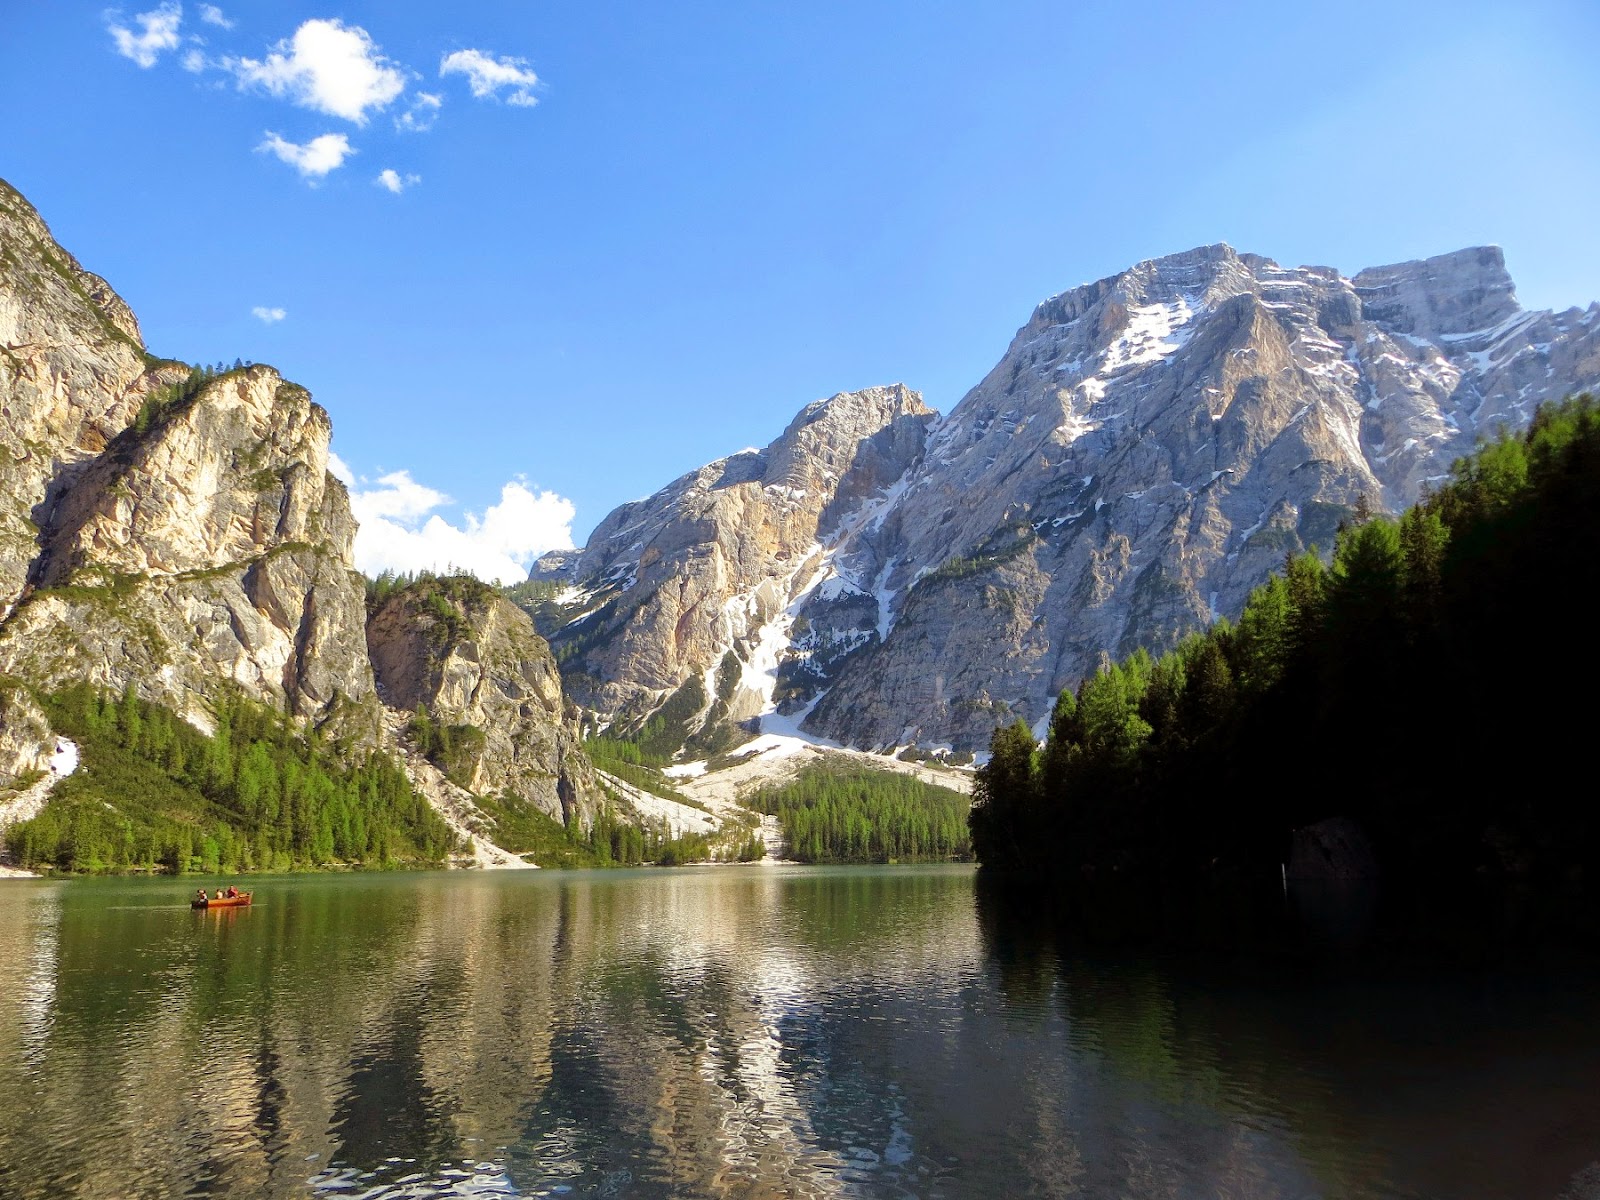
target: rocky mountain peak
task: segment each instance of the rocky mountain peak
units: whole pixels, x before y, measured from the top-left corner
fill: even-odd
[[[920,394],[900,382],[889,385],[838,393],[828,398],[815,401],[801,409],[774,445],[779,445],[795,439],[801,430],[811,430],[816,437],[823,438],[841,448],[854,444],[864,432],[870,433],[882,428],[901,416],[927,416],[934,411],[925,405]]]
[[[345,486],[328,473],[331,419],[306,390],[263,365],[215,371],[146,355],[133,313],[102,279],[82,269],[17,192],[0,183],[0,636],[0,787],[50,761],[57,742],[32,694],[84,683],[111,693],[134,692],[208,730],[220,703],[241,696],[315,724],[343,752],[398,751],[417,785],[457,831],[474,837],[478,862],[522,863],[482,841],[488,822],[463,823],[476,801],[417,753],[403,733],[410,711],[425,703],[454,734],[448,765],[468,788],[587,825],[603,802],[548,648],[523,612],[477,580],[419,581],[379,606],[369,627],[364,585],[351,560],[355,527]],[[384,711],[374,676],[376,658],[387,698],[405,709]]]
[[[40,515],[42,552],[31,573],[34,584],[49,587],[70,583],[76,573],[163,575],[198,569],[195,564],[240,561],[261,556],[286,543],[317,544],[344,564],[350,561],[355,527],[343,486],[326,471],[332,422],[303,388],[284,380],[269,366],[250,366],[189,388],[186,380],[148,397],[137,418],[87,469],[67,475],[63,492]]]
[[[815,492],[826,497],[817,521],[817,536],[826,539],[854,506],[900,477],[922,449],[927,431],[939,414],[925,405],[919,393],[899,384],[839,394],[806,406],[765,453],[765,486]]]
[[[926,740],[980,748],[996,723],[1042,719],[1054,694],[1077,683],[1104,656],[1168,647],[1185,632],[1239,611],[1250,589],[1288,553],[1330,547],[1339,521],[1361,501],[1393,511],[1408,505],[1484,432],[1527,422],[1536,404],[1600,381],[1600,327],[1580,315],[1522,312],[1497,248],[1478,248],[1344,277],[1327,266],[1291,268],[1219,244],[1152,261],[1047,301],[1019,333],[998,366],[942,422],[884,524],[896,537],[874,547],[883,575],[873,590],[889,603],[882,636],[838,673],[808,716],[807,729],[862,746]]]
[[[1350,282],[1362,302],[1364,317],[1399,333],[1430,339],[1490,329],[1521,311],[1501,249],[1495,245],[1468,248],[1430,258],[1362,270]]]
[[[55,241],[43,219],[21,195],[0,180],[0,613],[18,601],[37,552],[38,512],[62,474],[101,452],[130,422],[149,391],[166,383],[160,371],[147,363],[139,327],[127,305],[98,277],[87,272]]]
[[[326,470],[332,423],[307,392],[264,365],[216,373],[146,354],[134,315],[103,279],[86,271],[54,239],[38,214],[15,190],[0,184],[0,525],[0,672],[48,689],[79,681],[120,692],[126,685],[204,725],[215,699],[235,692],[319,722],[364,709],[371,731],[378,725],[363,631],[363,586],[350,561],[355,526],[345,490]]]
[[[762,452],[764,486],[796,488],[835,486],[854,466],[859,455],[873,453],[892,441],[898,423],[923,427],[937,414],[923,403],[920,395],[901,384],[843,393],[811,403],[799,412],[782,434]],[[890,436],[875,444],[873,440],[886,432]]]
[[[1067,290],[1040,303],[1018,337],[1030,330],[1076,324],[1087,313],[1110,308],[1115,315],[1100,324],[1095,332],[1102,336],[1114,336],[1116,320],[1130,307],[1154,304],[1170,304],[1181,299],[1193,307],[1208,304],[1247,289],[1252,272],[1248,260],[1254,256],[1241,256],[1227,243],[1217,243],[1140,262],[1120,273]]]
[[[304,389],[259,366],[211,378],[200,372],[179,373],[176,382],[145,393],[137,416],[97,454],[79,463],[60,464],[33,516],[37,534],[26,590],[0,628],[0,669],[48,688],[82,680],[116,692],[128,685],[204,725],[208,704],[231,689],[299,716],[323,720],[343,708],[371,703],[374,688],[362,630],[363,591],[350,559],[355,527],[344,486],[326,472],[330,422]]]
[[[1395,512],[1411,502],[1482,434],[1526,423],[1538,403],[1600,382],[1600,312],[1523,312],[1497,248],[1477,248],[1347,276],[1327,266],[1291,267],[1218,243],[1147,261],[1039,304],[994,369],[942,420],[908,407],[873,436],[854,439],[854,463],[842,468],[824,431],[836,400],[808,407],[772,447],[718,464],[715,474],[797,497],[833,488],[831,507],[780,553],[734,556],[749,569],[731,573],[708,544],[638,536],[700,488],[682,481],[608,523],[583,556],[613,553],[649,566],[604,575],[610,614],[636,613],[688,588],[720,601],[697,610],[674,606],[675,625],[630,627],[630,658],[579,657],[606,684],[591,697],[632,696],[634,718],[673,702],[672,675],[638,673],[637,664],[666,662],[662,647],[704,637],[697,712],[708,712],[723,678],[731,716],[781,712],[818,735],[865,747],[920,743],[981,750],[997,723],[1042,720],[1058,691],[1074,685],[1105,656],[1163,646],[1241,607],[1250,589],[1289,553],[1331,546],[1339,523],[1361,503]],[[606,622],[580,612],[570,627],[551,627],[557,646],[585,647]],[[900,421],[916,426],[879,461],[869,449]],[[747,520],[715,539],[718,545],[749,543],[754,526]],[[718,652],[725,654],[725,675],[710,670]]]
[[[0,258],[0,270],[5,272],[14,286],[26,279],[35,295],[67,292],[91,307],[112,333],[141,351],[144,347],[141,329],[131,308],[102,277],[84,269],[74,256],[56,242],[46,222],[31,204],[4,180],[0,180],[0,245],[5,248]]]
[[[936,415],[911,388],[897,384],[842,393],[803,407],[781,435],[762,450],[743,451],[682,477],[648,499],[620,507],[602,521],[583,551],[541,561],[533,577],[560,580],[569,587],[546,614],[544,627],[566,657],[566,679],[575,698],[606,719],[630,725],[666,705],[687,736],[709,745],[727,736],[731,725],[770,710],[778,683],[771,622],[794,622],[798,605],[819,580],[835,545],[886,503],[888,492],[920,457]]]

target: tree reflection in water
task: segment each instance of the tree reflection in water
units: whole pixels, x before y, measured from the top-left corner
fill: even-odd
[[[223,916],[181,909],[182,889],[160,880],[19,884],[0,889],[0,1193],[10,1196],[540,1195],[693,1196],[1270,1196],[1557,1195],[1600,1154],[1600,1037],[1591,982],[1412,973],[1380,977],[1089,953],[1062,940],[1036,910],[998,904],[962,869],[716,869],[559,875],[304,877],[263,882],[256,908]]]

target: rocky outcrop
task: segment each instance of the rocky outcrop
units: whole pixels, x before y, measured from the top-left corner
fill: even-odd
[[[568,657],[564,673],[573,699],[628,728],[666,707],[684,736],[712,749],[729,728],[768,711],[784,687],[779,654],[793,643],[802,603],[831,572],[832,551],[888,502],[893,487],[919,455],[935,415],[914,392],[899,385],[843,394],[810,405],[764,450],[747,449],[686,475],[650,498],[618,509],[603,521],[583,552],[550,557],[535,568],[535,576],[568,585],[550,616],[554,639]],[[853,615],[841,609],[840,620],[807,620],[807,633],[839,658],[860,643]]]
[[[338,708],[369,706],[374,692],[365,649],[363,585],[350,564],[355,526],[343,485],[326,472],[329,417],[305,392],[266,367],[253,367],[194,384],[194,395],[166,392],[167,407],[146,406],[137,420],[59,483],[48,502],[36,509],[39,532],[26,595],[0,629],[0,670],[48,688],[79,680],[117,691],[130,682],[146,698],[191,714],[203,713],[224,685],[299,716],[322,719]]]
[[[365,657],[363,586],[351,567],[352,520],[343,486],[326,473],[330,420],[305,391],[261,366],[215,376],[146,355],[133,313],[102,279],[83,270],[54,240],[38,214],[13,190],[0,184],[0,522],[0,673],[46,688],[84,680],[118,692],[128,686],[203,723],[212,700],[226,687],[311,719],[365,708],[376,729],[371,673]],[[0,771],[27,769],[19,750]]]
[[[1340,522],[1362,505],[1392,513],[1410,504],[1481,437],[1525,424],[1539,402],[1600,384],[1600,306],[1560,313],[1522,311],[1498,248],[1479,248],[1345,276],[1328,267],[1292,268],[1218,244],[1148,262],[1041,303],[993,371],[936,424],[919,411],[919,429],[870,483],[830,497],[814,542],[763,538],[764,512],[705,504],[722,479],[773,491],[773,450],[728,458],[606,518],[586,549],[545,571],[603,605],[550,614],[566,623],[548,633],[583,673],[580,696],[604,715],[665,705],[688,670],[705,672],[699,693],[711,703],[718,654],[733,655],[724,678],[772,680],[752,694],[769,721],[788,714],[813,734],[869,749],[911,742],[981,750],[995,726],[1020,718],[1040,727],[1055,696],[1112,655],[1169,647],[1186,633],[1240,610],[1249,591],[1291,552],[1330,547]],[[792,443],[784,467],[804,478],[810,445]]]
[[[413,714],[423,709],[444,744],[435,755],[453,782],[475,795],[509,794],[531,803],[557,820],[591,824],[603,794],[581,746],[575,712],[565,700],[554,658],[527,615],[489,586],[467,577],[422,578],[383,599],[367,622],[367,639],[380,695],[390,707]]]
[[[56,244],[41,218],[18,193],[0,180],[0,613],[8,612],[21,595],[38,550],[36,512],[54,486],[77,465],[97,454],[129,423],[149,391],[171,381],[170,374],[148,363],[138,325],[125,303]]]
[[[47,773],[58,743],[46,717],[25,687],[14,681],[0,681],[0,803],[6,792],[20,784],[30,783]]]
[[[262,366],[217,377],[147,355],[133,313],[103,280],[79,267],[20,194],[0,183],[0,556],[0,672],[43,688],[84,680],[118,692],[128,686],[205,724],[211,701],[226,687],[311,719],[364,714],[369,738],[377,726],[364,643],[362,585],[349,559],[354,528],[343,486],[326,474],[329,418],[305,393]],[[18,748],[0,763],[0,775],[28,770],[27,756]],[[27,738],[0,732],[0,748]]]
[[[1393,513],[1411,504],[1482,436],[1526,423],[1537,404],[1600,381],[1600,307],[1559,314],[1520,311],[1498,249],[1482,248],[1344,277],[1329,268],[1289,268],[1218,245],[1142,264],[1119,276],[1073,290],[1041,305],[994,371],[942,422],[871,551],[883,574],[890,634],[844,673],[810,716],[812,730],[853,743],[948,742],[981,749],[994,725],[1018,718],[1040,724],[1054,695],[1092,671],[1103,656],[1167,648],[1185,633],[1240,611],[1249,591],[1291,552],[1331,546],[1338,524],[1360,504]]]
[[[0,681],[0,878],[9,873],[7,865],[11,859],[6,834],[11,826],[31,819],[43,809],[55,784],[78,768],[80,751],[75,743],[57,736],[27,688],[14,680]]]

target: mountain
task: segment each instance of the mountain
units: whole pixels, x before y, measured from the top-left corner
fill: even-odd
[[[1172,646],[1183,634],[1239,612],[1248,592],[1290,553],[1330,546],[1340,522],[1361,508],[1398,512],[1443,479],[1480,436],[1526,424],[1536,405],[1600,382],[1600,305],[1560,313],[1522,310],[1498,248],[1483,247],[1345,276],[1328,267],[1290,268],[1216,244],[1144,263],[1041,303],[993,370],[942,420],[904,388],[868,389],[809,406],[774,445],[721,460],[607,516],[583,551],[542,560],[533,575],[563,588],[539,615],[578,700],[626,729],[681,732],[692,754],[734,740],[730,727],[757,718],[858,747],[984,747],[993,728],[1021,718],[1041,730],[1054,696],[1111,656]]]
[[[132,313],[102,280],[81,270],[17,192],[0,191],[0,396],[4,396],[6,466],[0,480],[0,584],[4,587],[0,671],[47,688],[81,680],[119,691],[131,680],[145,698],[197,716],[221,686],[237,686],[253,698],[319,721],[374,697],[363,632],[365,598],[350,556],[355,527],[344,486],[326,473],[331,421],[306,391],[260,365],[212,376],[146,354]]]
[[[34,697],[78,683],[160,705],[208,732],[221,705],[243,699],[282,713],[358,758],[377,750],[397,753],[408,713],[384,708],[369,654],[366,588],[351,559],[356,526],[344,485],[327,472],[331,421],[305,390],[266,366],[202,369],[148,355],[131,309],[60,246],[25,198],[0,182],[0,629],[0,789],[33,778],[59,758],[58,739]],[[494,725],[473,784],[515,794],[554,816],[590,821],[603,801],[544,647],[522,613],[497,598],[485,609],[462,607],[441,642],[439,622],[398,596],[376,623],[387,697],[409,709],[425,699],[462,725],[479,719]],[[453,705],[460,663],[483,664],[469,699]],[[470,798],[455,798],[457,825],[471,826]],[[417,786],[431,796],[443,786],[424,770]],[[0,791],[0,826],[11,803]]]
[[[886,509],[889,496],[920,456],[936,414],[915,393],[899,385],[841,394],[807,406],[769,447],[742,451],[683,476],[647,500],[622,506],[605,518],[583,552],[547,556],[536,565],[533,578],[567,585],[541,613],[542,628],[553,635],[568,691],[577,702],[624,725],[640,726],[651,716],[668,729],[650,736],[712,752],[729,745],[735,724],[759,717],[777,699],[810,688],[792,655],[802,642],[818,668],[844,659],[873,634],[877,617],[847,600],[796,629],[796,603],[816,598],[824,580],[838,575],[833,548],[848,545]]]

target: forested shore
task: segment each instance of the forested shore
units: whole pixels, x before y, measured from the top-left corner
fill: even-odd
[[[64,874],[162,873],[240,874],[310,870],[440,867],[465,848],[389,755],[329,742],[318,731],[240,696],[218,705],[213,732],[207,733],[163,706],[78,685],[37,699],[55,729],[78,743],[82,765],[58,783],[39,814],[4,831],[8,857],[18,868]],[[626,821],[604,810],[590,827],[568,826],[514,796],[477,797],[501,848],[532,856],[541,866],[567,868],[687,864],[711,859],[709,838]]]
[[[1312,551],[1296,556],[1252,594],[1237,624],[1221,621],[1158,657],[1141,652],[1104,668],[1058,700],[1043,749],[1021,723],[995,733],[990,761],[979,773],[971,818],[974,849],[988,875],[1047,889],[1080,906],[1110,894],[1138,896],[1152,910],[1169,914],[1200,893],[1274,894],[1298,878],[1379,881],[1391,911],[1417,921],[1443,920],[1459,895],[1517,896],[1521,923],[1559,932],[1595,929],[1599,859],[1587,757],[1594,708],[1587,695],[1597,658],[1590,622],[1600,559],[1600,414],[1586,396],[1540,409],[1524,434],[1502,436],[1455,465],[1450,481],[1397,519],[1359,514],[1342,527],[1329,564]],[[1359,853],[1319,857],[1316,830],[1334,818]]]
[[[219,706],[209,735],[166,708],[139,699],[129,690],[117,698],[79,684],[39,699],[54,728],[79,743],[83,765],[56,785],[49,802],[37,816],[6,831],[6,841],[17,866],[80,873],[139,870],[175,873],[277,871],[335,866],[439,865],[457,846],[457,839],[391,758],[381,753],[361,754],[326,742],[318,733],[241,696]]]

